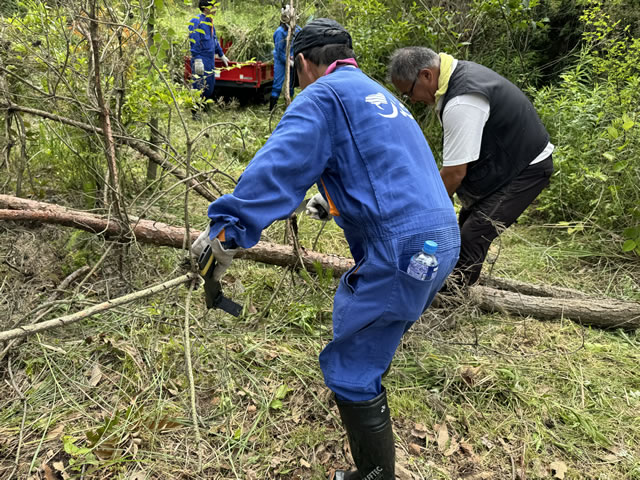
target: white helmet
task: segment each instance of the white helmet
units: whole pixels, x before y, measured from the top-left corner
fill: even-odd
[[[281,8],[281,14],[280,19],[281,23],[289,24],[291,20],[292,16],[292,10],[289,4],[288,4]]]

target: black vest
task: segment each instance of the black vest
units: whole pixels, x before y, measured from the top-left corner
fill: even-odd
[[[490,114],[483,130],[479,160],[467,164],[467,173],[456,192],[464,207],[468,207],[489,195],[513,179],[533,161],[544,149],[549,141],[549,136],[531,102],[520,89],[503,77],[486,67],[469,61],[459,61],[449,81],[448,89],[444,96],[441,113],[450,99],[463,94],[478,93],[488,98],[490,105]]]

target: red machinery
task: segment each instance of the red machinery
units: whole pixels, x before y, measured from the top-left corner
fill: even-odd
[[[215,75],[216,79],[214,94],[217,96],[236,97],[243,101],[251,99],[261,102],[266,101],[270,94],[274,76],[274,69],[273,62],[254,61],[250,62],[229,62],[229,67],[225,68],[223,62],[216,57],[215,62],[216,71]],[[191,77],[191,66],[190,57],[185,57],[185,82],[189,82]],[[220,42],[224,52],[226,52],[233,42],[224,42],[221,38]]]

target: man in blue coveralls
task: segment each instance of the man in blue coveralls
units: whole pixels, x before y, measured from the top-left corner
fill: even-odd
[[[289,24],[293,14],[288,4],[282,8],[281,14],[280,25],[275,31],[273,37],[275,47],[273,52],[274,62],[274,79],[271,93],[269,110],[273,110],[278,101],[284,82],[286,69],[290,68],[292,73],[289,78],[290,97],[293,97],[294,88],[292,62],[291,52],[286,53],[286,46]],[[295,27],[295,34],[301,30],[299,26]],[[293,47],[293,39],[291,45]]]
[[[196,76],[191,87],[201,90],[202,96],[206,99],[212,99],[215,85],[215,55],[217,54],[221,59],[226,67],[230,61],[225,55],[218,41],[212,18],[216,14],[217,6],[216,0],[199,0],[199,7],[202,13],[199,16],[192,18],[189,24],[189,36],[191,55],[191,72]]]
[[[259,241],[262,230],[276,220],[287,219],[300,203],[311,186],[316,183],[321,193],[309,200],[307,211],[319,215],[321,204],[343,230],[356,265],[343,275],[334,299],[333,318],[333,339],[320,354],[320,364],[326,385],[333,391],[348,437],[357,471],[335,471],[334,479],[395,480],[395,460],[394,440],[385,389],[380,383],[404,334],[428,306],[457,261],[460,242],[456,216],[422,131],[409,112],[389,91],[363,73],[356,64],[350,34],[336,21],[318,18],[304,27],[294,38],[295,66],[302,90],[286,111],[275,131],[246,168],[233,193],[222,196],[208,207],[210,224],[191,247],[196,256],[210,244],[217,262],[214,278],[220,280],[238,248],[250,248]],[[420,250],[426,239],[438,242],[439,269],[432,281],[421,281],[405,273],[410,257]]]

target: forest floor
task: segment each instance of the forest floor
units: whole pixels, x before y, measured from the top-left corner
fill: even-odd
[[[184,287],[98,315],[73,325],[35,335],[11,350],[0,365],[0,478],[39,479],[68,478],[99,479],[325,479],[329,469],[352,464],[335,405],[323,382],[316,356],[331,338],[331,306],[337,283],[330,275],[301,275],[284,268],[237,260],[224,279],[225,292],[247,307],[241,319],[205,309],[201,290],[191,293]],[[640,338],[637,333],[585,328],[565,318],[547,321],[483,313],[463,305],[455,309],[430,309],[403,339],[386,380],[396,437],[399,479],[640,479]],[[54,226],[6,223],[0,226],[0,329],[5,330],[47,311],[47,320],[181,275],[184,251],[140,245],[117,246],[94,235]],[[528,226],[526,220],[506,232],[492,249],[485,273],[531,282],[576,288],[594,295],[640,301],[640,266],[614,254],[590,251],[589,230],[568,233],[562,226]],[[241,149],[234,135],[224,135],[219,146],[208,146],[213,163],[221,145],[226,149],[224,170],[239,173],[267,136],[253,124],[258,120],[264,128],[268,119],[261,109],[247,110],[240,116],[224,110],[215,121],[230,115],[251,138],[249,148]],[[319,223],[300,217],[301,244],[320,251],[347,255],[346,245],[337,226],[329,223],[319,236]],[[148,211],[146,217],[181,225],[181,199],[164,198]],[[91,278],[71,285],[59,301],[47,304],[55,287],[79,266],[99,265]],[[188,317],[198,428],[192,423],[190,391],[185,359],[184,319]],[[193,197],[189,206],[193,228],[202,228],[207,202]],[[285,224],[278,222],[265,231],[264,239],[282,243]]]

